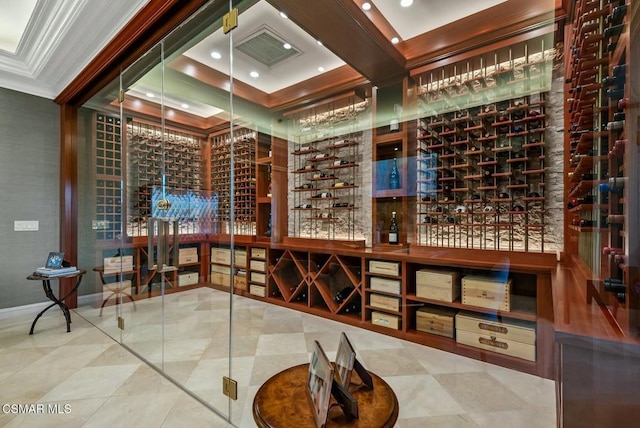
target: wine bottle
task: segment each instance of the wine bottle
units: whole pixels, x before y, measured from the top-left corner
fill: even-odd
[[[394,158],[393,161],[389,176],[389,188],[392,189],[399,189],[401,185],[400,180],[400,176],[397,164],[397,158]]]
[[[271,213],[269,213],[267,228],[265,232],[265,236],[270,237],[272,232],[271,233],[272,225],[272,220]]]
[[[399,244],[399,227],[397,222],[396,213],[397,212],[392,212],[391,223],[390,222],[389,235],[389,244],[393,244],[395,245]]]

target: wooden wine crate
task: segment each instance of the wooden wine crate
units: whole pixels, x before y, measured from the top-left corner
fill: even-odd
[[[234,288],[239,290],[248,291],[247,279],[246,276],[238,275],[234,275]]]
[[[223,286],[228,287],[230,287],[231,275],[227,273],[216,272],[212,270],[210,280],[211,284]]]
[[[215,263],[219,264],[230,265],[231,263],[231,250],[227,248],[211,248],[211,263]]]
[[[372,311],[371,316],[371,320],[372,324],[389,328],[396,329],[396,330],[400,328],[400,317],[396,315],[384,313],[385,312]]]
[[[371,273],[398,276],[400,275],[400,262],[393,262],[374,260],[369,260],[369,272]]]
[[[381,291],[398,294],[402,293],[401,292],[401,280],[387,278],[375,277],[370,277],[370,287],[372,290]]]
[[[227,265],[217,265],[213,264],[212,266],[211,264],[211,272],[214,273],[214,272],[229,275],[231,274],[231,267]]]
[[[235,250],[234,257],[234,265],[235,267],[246,268],[247,264],[247,252],[244,250]]]
[[[454,338],[454,322],[457,311],[453,308],[435,307],[422,307],[416,311],[416,329],[419,331],[431,333],[451,338]]]
[[[254,284],[250,284],[249,288],[249,292],[250,294],[262,297],[266,297],[266,288],[267,287]]]
[[[253,283],[265,284],[266,282],[266,275],[263,273],[255,272],[251,272],[250,277],[250,281]]]
[[[455,271],[440,271],[423,269],[416,272],[416,296],[429,299],[447,302],[454,302],[460,297],[461,285],[459,273]]]
[[[400,298],[388,296],[372,293],[370,296],[370,306],[377,308],[391,310],[399,312],[400,310],[401,300]]]
[[[179,251],[179,263],[180,265],[196,263],[198,262],[198,252],[197,248],[180,248]]]
[[[198,284],[199,280],[199,274],[196,272],[186,272],[182,273],[178,273],[178,285],[181,286],[193,285]]]
[[[468,275],[462,279],[462,303],[468,305],[505,311],[510,311],[511,298],[510,300],[511,280],[510,278],[505,283],[491,277]]]
[[[251,260],[250,263],[250,269],[256,271],[262,272],[266,272],[266,261],[258,260]]]
[[[250,255],[251,253],[251,258],[258,259],[266,259],[266,249],[264,248],[251,248]]]
[[[104,273],[117,273],[121,271],[133,271],[133,256],[122,256],[120,257],[112,257],[104,258],[103,263],[104,269]]]
[[[492,317],[473,313],[461,312],[456,315],[455,323],[456,329],[456,339],[458,343],[475,347],[531,361],[536,361],[536,323],[519,320],[509,319],[498,320]]]

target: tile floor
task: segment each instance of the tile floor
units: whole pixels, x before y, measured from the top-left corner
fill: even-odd
[[[272,375],[287,367],[308,362],[310,346],[316,339],[322,344],[330,359],[334,358],[341,330],[347,333],[365,366],[386,380],[396,392],[401,407],[397,427],[487,427],[550,428],[555,426],[555,395],[554,382],[288,309],[237,296],[233,299],[232,354],[231,368],[228,360],[230,307],[228,294],[207,288],[200,288],[166,296],[164,306],[159,298],[136,302],[136,310],[127,303],[122,310],[127,324],[121,340],[145,359],[159,366],[170,378],[186,387],[239,427],[255,427],[251,414],[252,399],[260,385]],[[85,306],[72,313],[72,332],[65,333],[64,319],[59,311],[50,310],[38,322],[34,336],[27,335],[34,314],[24,314],[0,320],[0,404],[43,404],[46,411],[27,414],[0,410],[0,427],[49,427],[63,424],[67,427],[229,427],[224,419],[180,389],[107,335],[112,334],[120,341],[120,332],[116,327],[116,307],[106,307],[102,316],[93,306]],[[229,374],[238,381],[239,399],[231,403],[222,395],[221,376]],[[48,404],[58,405],[57,410],[47,408]],[[165,319],[163,344],[163,326],[159,321]]]

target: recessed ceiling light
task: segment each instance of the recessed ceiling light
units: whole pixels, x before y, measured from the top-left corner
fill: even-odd
[[[284,43],[283,45],[284,49],[287,49],[288,50],[292,48],[291,44],[287,43]]]
[[[217,51],[213,51],[212,53],[211,51],[211,57],[215,59],[220,59],[222,55],[218,52]]]
[[[250,76],[254,78],[258,78],[259,77],[259,73],[256,71],[251,71],[250,74]]]
[[[325,71],[325,68],[321,66],[319,68],[318,66],[318,71],[323,72]]]
[[[414,2],[413,0],[401,0],[400,4],[401,4],[402,7],[407,7],[411,6]]]
[[[362,4],[362,9],[366,11],[370,10],[371,8],[371,4],[368,2],[366,2]]]
[[[288,17],[286,13],[284,12],[280,12],[280,16],[284,19],[287,19]]]
[[[145,95],[149,98],[153,98],[156,96],[152,93],[148,93]]]
[[[185,109],[188,109],[189,107],[189,105],[185,103],[181,104],[181,107]]]
[[[321,40],[316,40],[316,42],[319,46],[323,46],[323,44]]]
[[[399,38],[397,37],[393,37],[391,40],[392,44],[395,44],[399,43]]]

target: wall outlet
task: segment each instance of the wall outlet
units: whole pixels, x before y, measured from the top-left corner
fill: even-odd
[[[14,231],[38,231],[39,229],[39,221],[14,221]]]

